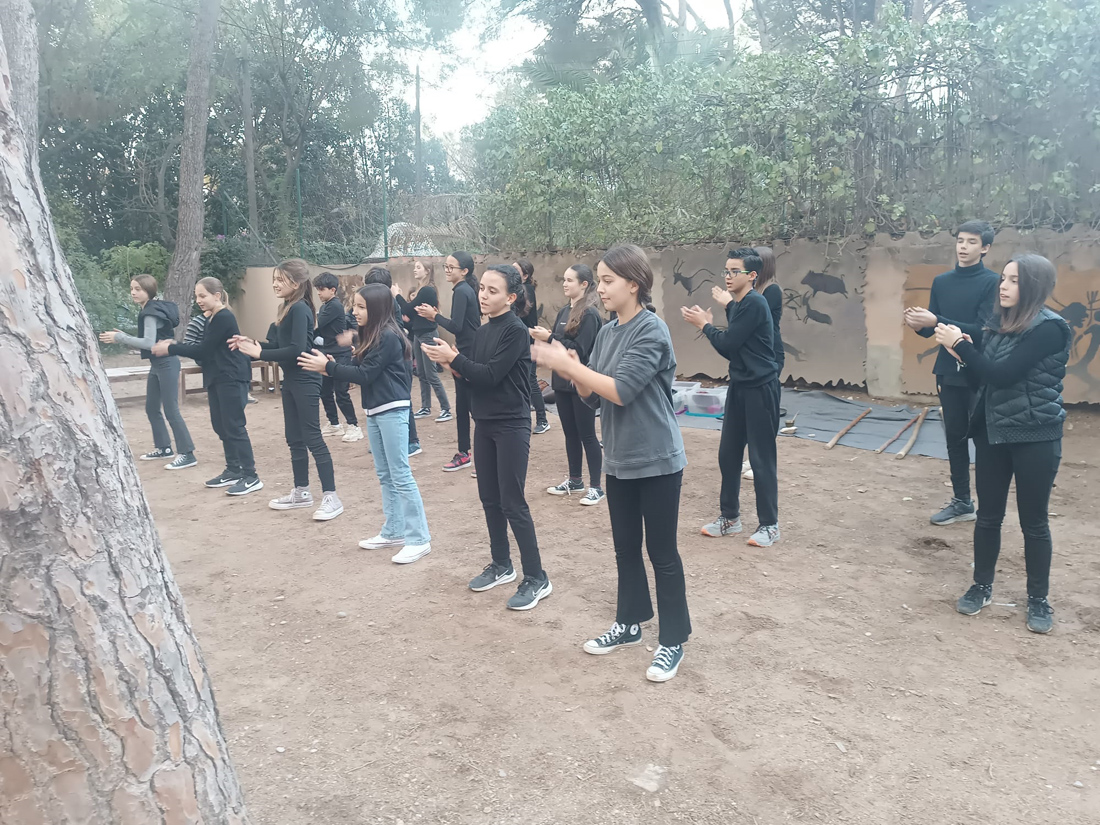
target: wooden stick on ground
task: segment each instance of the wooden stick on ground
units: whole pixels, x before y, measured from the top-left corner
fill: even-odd
[[[925,408],[916,419],[916,425],[908,441],[902,449],[895,456],[898,460],[906,457],[915,444],[917,440],[922,425],[929,412],[929,408]]]
[[[872,412],[874,408],[868,408],[840,431],[826,444],[826,449],[831,449],[838,443],[840,439],[858,424],[861,420]]]
[[[876,453],[881,453],[901,436],[908,428],[914,424],[919,417],[919,415],[915,415],[896,433],[887,441],[878,448],[873,451]]]

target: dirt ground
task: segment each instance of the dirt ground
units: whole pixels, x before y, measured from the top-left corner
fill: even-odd
[[[768,551],[747,547],[743,539],[704,539],[697,528],[716,514],[718,432],[684,430],[688,453],[679,529],[694,629],[678,678],[661,686],[644,680],[649,654],[642,646],[597,659],[581,652],[582,641],[607,629],[614,617],[615,574],[606,506],[587,508],[542,492],[565,476],[561,426],[534,438],[528,492],[554,594],[529,613],[505,610],[511,587],[473,594],[465,584],[488,560],[487,537],[473,479],[438,470],[454,451],[454,425],[420,421],[425,453],[413,460],[434,535],[431,556],[406,568],[356,546],[381,526],[379,490],[365,443],[333,444],[344,516],[315,524],[307,511],[273,512],[265,505],[291,483],[279,398],[264,393],[248,415],[264,491],[238,500],[200,485],[223,466],[201,394],[184,406],[202,464],[194,470],[167,473],[158,463],[138,462],[145,488],[216,686],[221,714],[255,822],[273,825],[476,825],[590,825],[644,823],[1097,823],[1100,819],[1100,514],[1100,414],[1075,409],[1053,502],[1055,550],[1051,592],[1057,631],[1047,638],[1027,633],[1021,540],[1014,511],[1008,517],[994,605],[975,618],[961,617],[952,606],[970,581],[971,526],[932,528],[927,517],[947,500],[945,461],[889,457],[786,438],[779,443],[782,543]],[[151,446],[141,403],[127,403],[122,411],[135,453]],[[743,495],[745,512],[753,513],[751,483]]]

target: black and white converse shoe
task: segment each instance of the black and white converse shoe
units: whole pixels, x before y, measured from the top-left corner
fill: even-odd
[[[149,461],[154,460],[158,460],[171,457],[175,454],[170,446],[166,448],[158,448],[140,456],[140,460],[144,460]]]
[[[193,453],[184,453],[178,455],[173,461],[165,465],[165,469],[172,470],[178,470],[188,468],[197,465],[197,460]]]
[[[603,655],[611,653],[620,648],[637,645],[641,643],[642,638],[641,629],[637,623],[627,626],[617,622],[612,625],[611,629],[597,638],[586,641],[583,646],[584,651],[594,655]]]

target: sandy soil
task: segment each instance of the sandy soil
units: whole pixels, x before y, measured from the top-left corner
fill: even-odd
[[[279,399],[262,393],[249,423],[265,491],[236,500],[200,485],[223,466],[201,395],[184,406],[199,448],[200,468],[176,473],[139,461],[145,487],[213,676],[222,716],[256,824],[307,825],[702,823],[1095,823],[1100,820],[1100,558],[1100,515],[1100,414],[1074,410],[1055,502],[1054,635],[1037,637],[1024,629],[1024,573],[1018,523],[1010,512],[994,606],[969,619],[952,609],[970,579],[970,527],[932,528],[926,518],[947,498],[945,461],[892,458],[785,438],[780,444],[783,543],[771,550],[749,549],[742,539],[704,539],[697,528],[716,513],[718,432],[684,431],[689,454],[679,527],[695,633],[677,679],[659,686],[643,679],[649,656],[642,647],[595,659],[579,647],[614,619],[615,576],[606,507],[586,508],[541,492],[565,475],[561,427],[534,439],[528,493],[555,593],[529,614],[504,610],[510,587],[474,595],[464,585],[488,560],[487,540],[474,480],[438,470],[454,451],[454,425],[420,422],[425,453],[413,460],[433,531],[432,555],[408,568],[390,564],[389,553],[360,551],[355,543],[380,527],[379,491],[365,443],[335,445],[338,485],[348,512],[331,523],[314,523],[306,510],[277,514],[265,505],[291,481]],[[141,404],[128,403],[122,412],[136,453],[150,445]]]

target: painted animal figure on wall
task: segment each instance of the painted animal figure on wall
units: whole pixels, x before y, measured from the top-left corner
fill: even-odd
[[[711,284],[713,285],[722,283],[716,274],[705,268],[698,269],[692,276],[686,276],[682,275],[683,260],[677,259],[673,267],[673,279],[675,284],[681,285],[689,296],[693,295],[697,291],[705,284]],[[698,280],[700,275],[705,273],[711,277]]]
[[[800,283],[809,287],[814,297],[820,292],[827,294],[839,294],[848,297],[846,285],[842,276],[836,276],[810,270]]]

